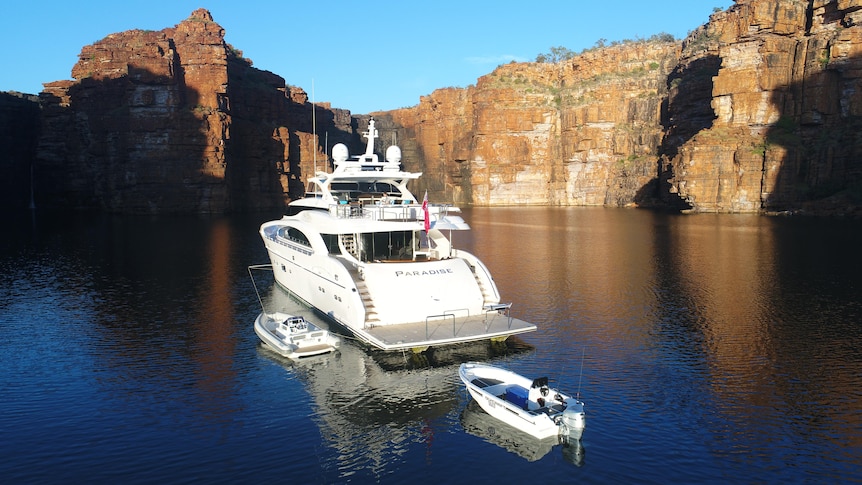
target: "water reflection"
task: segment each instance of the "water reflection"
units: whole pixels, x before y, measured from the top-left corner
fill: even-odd
[[[571,370],[580,345],[588,349],[587,386],[601,387],[602,395],[589,399],[617,423],[590,422],[593,433],[601,426],[672,439],[684,435],[692,439],[677,446],[705,447],[713,456],[733,460],[774,460],[769,466],[796,461],[791,450],[845,438],[848,445],[859,450],[862,414],[851,410],[861,401],[862,291],[858,274],[862,228],[851,222],[788,220],[745,215],[703,215],[695,217],[605,209],[473,208],[467,216],[476,230],[466,244],[475,246],[497,278],[503,296],[516,300],[512,312],[539,325],[540,331],[524,338],[537,346],[537,357],[561,361],[560,368]],[[776,442],[788,443],[787,450],[776,456]],[[640,417],[655,417],[658,409],[662,418],[637,422]]]
[[[584,448],[579,439],[561,445],[559,437],[539,439],[532,436],[491,416],[482,409],[475,400],[471,400],[464,408],[460,416],[460,424],[466,432],[504,449],[530,462],[540,460],[553,450],[559,446],[562,456],[569,462],[577,466],[584,466]]]
[[[501,343],[479,342],[448,347],[421,354],[409,352],[383,352],[371,349],[354,340],[346,338],[337,352],[295,361],[284,358],[259,344],[258,352],[263,356],[282,365],[301,380],[312,401],[314,417],[327,444],[337,451],[337,461],[328,465],[338,470],[340,478],[368,469],[374,477],[383,469],[392,467],[413,446],[420,444],[432,449],[435,433],[446,432],[435,424],[456,409],[463,389],[457,375],[458,364],[466,360],[487,360],[526,353],[532,348],[513,338]],[[269,283],[262,302],[265,312],[279,311],[302,316],[331,331],[338,331],[277,285]],[[258,286],[267,285],[266,278],[256,274],[255,281]]]
[[[767,218],[731,215],[677,216],[625,210],[520,207],[464,210],[473,232],[454,234],[456,244],[482,257],[515,315],[539,326],[504,346],[453,347],[424,355],[380,353],[349,343],[339,353],[296,365],[261,349],[251,324],[260,310],[246,267],[267,259],[256,229],[266,217],[231,220],[73,216],[28,219],[0,239],[0,373],[2,428],[9,438],[0,442],[0,475],[14,482],[74,481],[114,481],[122,475],[144,483],[163,481],[243,481],[252,473],[261,481],[298,477],[324,482],[407,481],[419,476],[432,483],[456,480],[521,481],[534,479],[539,466],[546,480],[627,483],[862,481],[862,274],[862,227],[857,222]],[[456,367],[465,359],[499,361],[528,375],[547,375],[561,388],[581,392],[589,404],[590,424],[582,442],[591,455],[584,461],[584,448],[523,445],[471,413]],[[261,467],[261,456],[275,457]]]

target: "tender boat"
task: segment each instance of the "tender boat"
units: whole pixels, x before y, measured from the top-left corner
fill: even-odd
[[[585,425],[584,403],[577,398],[548,387],[548,377],[542,377],[532,380],[500,367],[474,362],[462,363],[459,369],[460,378],[473,398],[486,413],[536,438],[541,439],[559,436],[564,442],[581,438]]]
[[[326,330],[320,329],[303,317],[285,314],[280,312],[272,313],[261,312],[253,323],[255,332],[266,347],[285,357],[296,359],[332,352],[340,346],[340,338]]]
[[[292,201],[281,219],[263,223],[259,230],[271,262],[276,282],[330,320],[340,325],[367,344],[388,351],[411,349],[418,352],[430,347],[481,340],[505,340],[508,336],[536,330],[536,325],[511,317],[511,303],[502,303],[496,284],[486,266],[474,254],[452,247],[451,232],[470,229],[455,206],[428,204],[427,193],[420,203],[406,185],[420,177],[421,173],[402,171],[401,150],[390,145],[382,162],[374,152],[374,141],[378,134],[372,118],[365,136],[367,140],[365,153],[352,158],[344,144],[336,144],[332,151],[334,167],[332,173],[319,171],[309,178],[305,197]]]

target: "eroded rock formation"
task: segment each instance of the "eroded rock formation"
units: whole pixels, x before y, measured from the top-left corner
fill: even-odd
[[[658,203],[701,212],[752,212],[805,209],[856,210],[862,188],[860,117],[862,107],[861,0],[739,0],[729,11],[715,13],[707,24],[693,31],[683,44],[636,42],[585,53],[561,64],[512,64],[500,67],[467,89],[443,89],[421,99],[419,106],[387,113],[416,144],[420,169],[440,175],[427,186],[436,196],[476,204],[645,205]]]
[[[557,64],[533,63],[514,63],[501,66],[467,89],[444,88],[422,98],[418,106],[385,114],[405,129],[405,136],[399,138],[415,139],[420,171],[444,176],[426,178],[428,192],[461,203],[481,204],[594,205],[622,206],[639,202],[650,203],[657,174],[658,149],[662,135],[662,101],[667,96],[666,78],[677,63],[679,47],[676,43],[644,41],[614,46],[585,53],[569,61]]]
[[[40,113],[37,96],[14,92],[0,94],[0,207],[20,209],[29,207],[32,187],[30,183],[32,166],[36,151],[40,129]]]
[[[415,107],[375,114],[383,145],[397,138],[408,170],[426,172],[414,192],[428,191],[432,200],[481,205],[533,204],[546,205],[665,206],[703,212],[822,211],[832,213],[857,213],[862,195],[862,0],[738,0],[728,11],[718,12],[680,43],[661,37],[593,49],[561,63],[512,63],[499,67],[468,88],[443,88],[421,98]],[[94,208],[126,212],[221,212],[276,209],[302,193],[304,178],[324,165],[326,145],[344,142],[356,147],[369,118],[326,106],[312,107],[305,92],[272,73],[256,69],[243,54],[224,42],[224,30],[202,9],[176,26],[158,32],[130,31],[112,35],[83,49],[72,72],[75,80],[49,83],[41,95],[42,123],[34,169],[37,205]]]
[[[739,0],[730,10],[714,14],[709,23],[692,33],[684,42],[678,86],[672,87],[669,99],[671,119],[681,120],[669,126],[664,146],[663,171],[673,190],[697,211],[718,212],[748,212],[766,210],[824,209],[833,212],[858,205],[853,194],[862,188],[862,134],[862,2],[855,0],[747,0]],[[711,95],[700,100],[701,107],[676,103],[683,96],[685,77],[702,77]],[[697,130],[679,129],[699,112],[711,112],[713,118]]]
[[[301,89],[286,86],[282,77],[252,67],[250,60],[224,41],[224,31],[203,8],[173,28],[156,32],[135,30],[112,35],[83,49],[71,73],[76,80],[47,83],[42,94],[44,134],[39,145],[36,205],[79,207],[138,213],[196,212],[217,213],[282,208],[289,195],[302,191],[301,176],[312,171],[311,160],[324,149],[311,134],[308,98]],[[320,123],[338,136],[342,130],[351,130],[341,111],[317,107]]]

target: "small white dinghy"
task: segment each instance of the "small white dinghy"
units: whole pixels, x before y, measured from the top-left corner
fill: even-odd
[[[256,319],[254,325],[255,332],[264,344],[270,349],[285,357],[296,359],[331,352],[337,349],[340,344],[340,338],[326,330],[322,330],[301,316],[295,316],[279,312],[274,313],[260,313]]]
[[[471,395],[488,414],[539,439],[558,436],[564,441],[576,441],[581,438],[585,425],[584,403],[578,399],[548,387],[548,377],[542,377],[532,380],[502,368],[475,362],[469,362],[460,365],[459,375]]]

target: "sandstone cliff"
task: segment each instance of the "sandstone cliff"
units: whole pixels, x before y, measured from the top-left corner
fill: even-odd
[[[426,173],[414,190],[418,194],[427,189],[432,200],[481,205],[524,204],[549,205],[668,206],[698,212],[817,211],[851,213],[858,210],[862,196],[860,141],[862,86],[862,0],[738,0],[732,8],[715,14],[682,42],[651,38],[590,50],[561,63],[512,63],[499,67],[470,87],[441,89],[421,98],[418,106],[376,114],[383,146],[395,137],[403,152],[405,169]],[[75,80],[49,83],[41,95],[41,132],[33,165],[37,206],[83,207],[126,212],[219,212],[279,209],[288,199],[302,195],[304,178],[323,166],[327,147],[341,141],[356,147],[369,118],[326,106],[312,107],[305,92],[275,74],[260,70],[224,41],[224,31],[204,9],[176,26],[156,32],[132,31],[112,35],[83,49],[72,73]]]
[[[415,140],[416,148],[409,151],[419,161],[418,169],[435,176],[425,179],[426,188],[438,198],[476,204],[599,205],[618,206],[650,201],[657,174],[658,149],[662,135],[661,121],[662,101],[667,94],[666,79],[677,62],[679,46],[673,42],[639,41],[588,52],[560,64],[530,63],[512,63],[500,67],[467,89],[444,88],[422,98],[418,106],[384,114],[406,130],[403,138]]]
[[[686,40],[676,78],[672,76],[669,102],[671,122],[666,134],[662,164],[663,174],[675,192],[697,211],[718,212],[747,212],[767,210],[825,209],[832,212],[856,209],[862,185],[862,163],[860,159],[862,116],[862,4],[859,0],[739,0],[730,10],[713,15],[709,23],[692,33]],[[701,78],[705,96],[684,100],[688,78]]]
[[[76,80],[47,83],[42,94],[43,130],[37,158],[37,205],[90,208],[135,213],[159,213],[182,212],[217,213],[281,208],[290,194],[301,194],[303,173],[309,173],[316,150],[323,159],[323,148],[311,134],[311,108],[302,89],[288,87],[280,76],[253,68],[250,60],[224,41],[224,30],[202,8],[173,28],[156,32],[135,30],[112,35],[83,49],[71,73]],[[318,109],[319,123],[340,138],[350,137],[350,122],[342,110]]]
[[[31,190],[30,177],[39,136],[40,112],[36,96],[19,93],[0,93],[0,207],[21,209],[30,206]]]
[[[703,212],[752,212],[805,209],[856,210],[860,196],[860,95],[861,2],[857,0],[739,0],[730,10],[714,14],[709,23],[695,30],[681,45],[640,41],[589,52],[558,64],[513,64],[502,66],[467,89],[442,89],[422,98],[418,106],[385,114],[415,143],[416,168],[439,176],[425,183],[434,197],[475,204],[632,205],[663,205]]]

